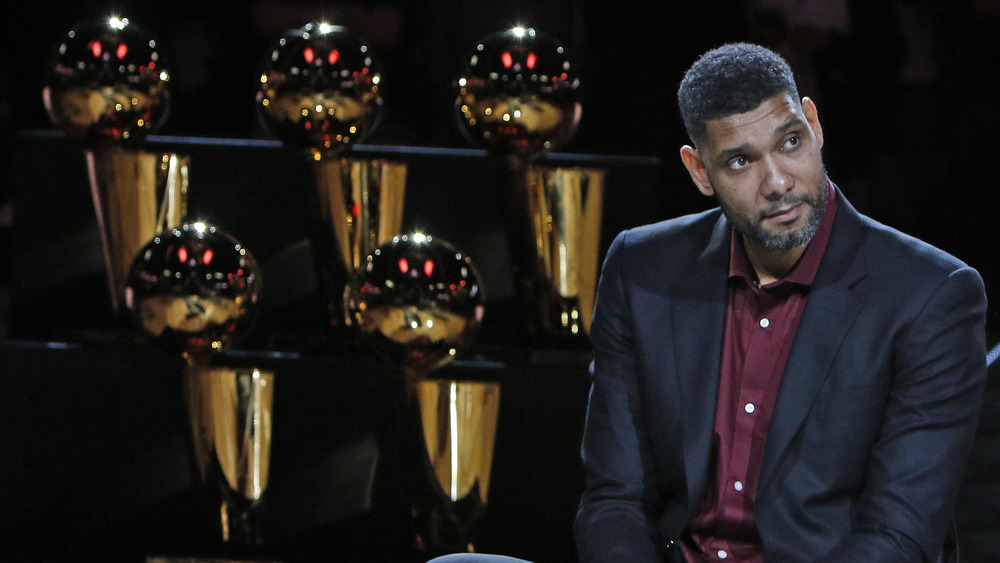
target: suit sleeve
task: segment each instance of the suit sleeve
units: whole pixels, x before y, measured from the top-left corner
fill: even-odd
[[[982,280],[974,269],[962,268],[952,272],[932,294],[910,325],[888,343],[894,347],[893,380],[878,439],[871,450],[865,486],[855,506],[852,533],[821,561],[827,562],[934,561],[940,551],[970,452],[983,395],[986,375],[985,344],[985,324],[986,302]]]
[[[591,331],[594,358],[591,368],[592,384],[581,455],[588,478],[574,527],[581,563],[659,561],[663,557],[655,523],[659,508],[655,491],[655,467],[651,460],[639,397],[633,331],[635,327],[629,308],[627,291],[622,280],[624,241],[627,233],[622,233],[611,245],[603,268]]]

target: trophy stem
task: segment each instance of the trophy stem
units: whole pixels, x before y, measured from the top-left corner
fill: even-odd
[[[124,291],[129,269],[136,254],[151,238],[167,228],[181,223],[186,213],[188,182],[189,157],[171,153],[158,154],[129,150],[117,145],[100,145],[85,152],[89,184],[102,244],[102,249],[112,310],[116,317],[120,317],[124,308]]]
[[[406,437],[411,440],[408,458],[410,481],[418,549],[433,554],[474,551],[473,544],[475,530],[485,514],[490,480],[500,399],[500,384],[495,382],[461,381],[442,379],[425,379],[417,381],[411,380],[406,386],[409,409]]]
[[[401,233],[407,168],[405,164],[378,159],[362,159],[350,157],[332,157],[315,160],[315,198],[313,202],[316,218],[311,239],[320,288],[329,310],[330,322],[333,326],[352,326],[354,322],[345,303],[351,281],[368,256],[378,245]]]
[[[539,260],[535,230],[535,223],[531,214],[530,193],[531,188],[527,177],[528,160],[518,156],[511,156],[507,159],[510,189],[504,191],[505,199],[505,229],[513,275],[521,307],[521,312],[529,337],[536,338],[548,332],[544,317],[539,312],[545,303],[552,300],[546,293],[547,285],[543,267]]]
[[[603,202],[604,171],[574,167],[552,167],[533,164],[522,158],[510,158],[513,188],[509,196],[508,230],[512,259],[530,335],[557,343],[585,343],[593,309],[597,281]]]
[[[253,368],[211,367],[194,357],[188,356],[186,387],[195,458],[201,483],[209,490],[215,489],[221,493],[220,516],[220,537],[229,546],[260,546],[263,542],[262,528],[263,518],[261,503],[268,484],[270,461],[274,382],[274,372]]]

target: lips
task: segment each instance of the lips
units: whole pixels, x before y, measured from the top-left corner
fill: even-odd
[[[765,215],[764,218],[770,220],[778,222],[785,222],[794,220],[798,215],[802,202],[799,202],[788,206],[784,206],[776,210]]]

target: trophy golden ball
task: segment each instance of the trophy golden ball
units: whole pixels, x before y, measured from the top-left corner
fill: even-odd
[[[110,17],[77,23],[64,33],[54,47],[44,74],[43,101],[51,122],[69,136],[90,145],[105,143],[138,144],[164,120],[170,101],[170,76],[159,43],[126,18]]]
[[[487,149],[490,153],[532,158],[562,146],[572,138],[578,126],[582,113],[579,71],[566,49],[558,40],[527,27],[516,27],[487,36],[477,43],[465,60],[455,84],[457,95],[455,103],[456,115],[460,129],[471,143]]]
[[[158,234],[137,253],[127,280],[125,296],[126,305],[136,326],[150,336],[188,355],[204,356],[219,352],[247,331],[256,314],[260,283],[259,269],[253,255],[230,234],[214,226],[193,221]]]
[[[471,345],[480,328],[483,314],[482,293],[478,276],[470,258],[448,242],[419,233],[398,236],[375,249],[369,256],[357,280],[352,286],[349,307],[362,334],[374,347],[410,377],[419,379],[452,361]]]
[[[344,27],[314,22],[285,32],[268,53],[256,98],[258,112],[266,129],[287,146],[296,149],[311,149],[320,154],[336,154],[368,137],[380,122],[383,109],[379,64],[369,45]]]

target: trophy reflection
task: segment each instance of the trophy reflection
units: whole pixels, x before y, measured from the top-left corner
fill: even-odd
[[[461,129],[471,141],[506,159],[510,188],[507,192],[506,228],[515,278],[529,335],[544,342],[584,342],[589,326],[596,286],[603,202],[604,171],[577,167],[546,165],[539,157],[568,141],[575,133],[583,109],[578,98],[580,85],[576,67],[561,43],[530,28],[516,27],[481,39],[468,57],[456,83],[456,115]]]
[[[155,40],[124,18],[110,17],[78,23],[64,34],[54,48],[42,93],[45,106],[52,122],[72,138],[84,143],[89,184],[100,234],[112,311],[117,318],[122,312],[125,281],[131,261],[140,247],[155,234],[182,222],[186,214],[189,157],[173,153],[151,153],[139,149],[146,136],[164,117],[169,101],[169,75]]]
[[[311,204],[313,214],[309,232],[321,294],[328,308],[328,319],[334,327],[350,326],[352,321],[345,305],[351,282],[364,260],[377,246],[401,231],[406,175],[405,164],[379,159],[366,159],[343,155],[353,145],[361,142],[375,130],[382,115],[381,76],[378,63],[365,43],[344,27],[315,22],[285,32],[272,49],[261,78],[256,105],[266,128],[287,146],[301,151],[314,167],[315,187]]]
[[[449,243],[419,233],[398,236],[369,255],[352,293],[351,306],[357,325],[368,343],[402,371],[400,423],[418,549],[433,554],[473,550],[474,533],[486,510],[500,396],[500,383],[485,381],[460,381],[435,377],[434,371],[451,362],[470,346],[481,326],[483,310],[478,277],[470,259]]]
[[[185,223],[156,235],[139,250],[131,267],[125,290],[125,303],[135,326],[166,349],[180,354],[187,364],[184,383],[195,461],[203,485],[221,493],[219,525],[221,539],[229,546],[256,546],[262,544],[262,503],[270,472],[271,427],[275,378],[273,372],[255,368],[241,369],[212,365],[212,359],[225,350],[233,340],[244,334],[255,316],[260,286],[258,267],[252,255],[233,236],[206,222]]]

